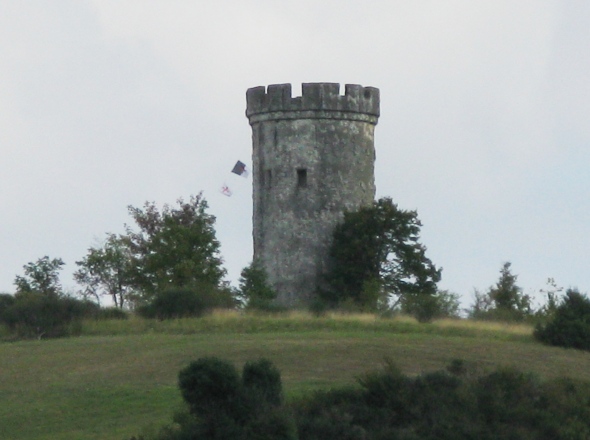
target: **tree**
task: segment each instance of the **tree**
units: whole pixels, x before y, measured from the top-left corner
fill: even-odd
[[[242,270],[239,282],[239,297],[248,309],[269,310],[274,309],[272,302],[277,296],[277,292],[269,285],[266,272],[257,261],[253,261],[250,265],[246,267]]]
[[[553,318],[560,304],[561,299],[560,294],[565,288],[558,286],[554,278],[547,278],[547,286],[545,289],[541,289],[540,292],[546,296],[547,300],[535,313],[535,317],[538,322],[547,322]]]
[[[580,349],[590,351],[590,300],[587,296],[582,294],[576,289],[568,289],[565,296],[562,301],[557,307],[550,321],[546,323],[539,323],[536,327],[534,333],[535,338],[544,343],[551,345]]]
[[[50,259],[47,255],[34,262],[30,262],[23,266],[24,270],[24,276],[16,276],[14,283],[17,288],[17,294],[22,293],[37,292],[44,295],[56,297],[62,294],[62,287],[59,278],[59,272],[65,264],[61,258]]]
[[[188,287],[195,283],[208,283],[214,286],[219,286],[226,272],[222,267],[222,260],[219,254],[220,244],[216,238],[214,227],[215,217],[205,212],[208,206],[206,200],[200,195],[190,197],[188,203],[179,198],[176,208],[165,204],[161,213],[154,203],[146,202],[143,209],[129,206],[129,212],[139,230],[134,230],[127,225],[125,235],[121,236],[121,240],[130,250],[133,275],[133,284],[148,300],[157,292],[172,287]]]
[[[93,296],[98,299],[102,295],[110,295],[115,307],[123,308],[129,296],[133,291],[133,283],[130,251],[121,238],[113,234],[107,234],[107,238],[102,247],[92,247],[88,249],[88,253],[82,260],[75,263],[80,267],[74,274],[74,279],[84,287],[83,297]]]
[[[476,291],[476,301],[469,313],[472,318],[480,319],[521,320],[532,315],[531,300],[529,296],[523,293],[521,288],[516,283],[518,277],[510,271],[511,263],[507,262],[502,265],[499,279],[495,286],[490,287],[487,293],[483,294]]]
[[[332,266],[327,278],[328,289],[320,293],[323,298],[334,305],[349,301],[363,308],[375,308],[381,298],[388,302],[393,299],[396,305],[403,295],[418,294],[432,295],[437,291],[436,283],[441,279],[441,271],[425,256],[426,248],[419,242],[420,224],[416,211],[405,211],[398,208],[390,198],[382,198],[372,204],[357,211],[345,213],[343,221],[335,228],[330,254],[332,261]]]

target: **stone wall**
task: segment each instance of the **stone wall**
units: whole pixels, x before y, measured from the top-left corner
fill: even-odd
[[[252,130],[253,154],[253,222],[254,258],[262,263],[269,276],[269,280],[279,293],[279,303],[289,307],[305,307],[312,299],[329,265],[328,251],[334,226],[341,220],[344,210],[354,210],[373,201],[375,193],[374,176],[374,131],[379,115],[379,89],[346,84],[344,96],[339,94],[339,85],[331,83],[303,83],[301,97],[292,97],[290,83],[249,89],[247,93],[247,114]]]

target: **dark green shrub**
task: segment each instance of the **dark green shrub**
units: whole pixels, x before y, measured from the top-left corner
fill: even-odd
[[[580,293],[576,290],[568,289],[562,303],[557,308],[552,319],[548,322],[544,324],[538,324],[535,329],[534,334],[535,338],[546,344],[570,348],[574,348],[584,350],[590,350],[590,299]]]
[[[167,289],[157,293],[148,304],[138,307],[137,312],[140,316],[147,318],[168,319],[173,319],[187,317],[198,317],[203,315],[215,308],[222,307],[227,308],[233,306],[233,299],[228,291],[206,284],[199,284],[198,286],[190,287],[176,287]]]
[[[13,295],[7,294],[0,294],[0,322],[4,322],[4,317],[9,309],[14,304],[15,298]]]
[[[239,405],[241,390],[241,384],[238,372],[231,363],[215,358],[201,358],[180,371],[178,383],[183,398],[188,405],[192,413],[207,417],[224,414],[233,416]]]
[[[365,429],[360,426],[364,422],[370,419],[362,409],[369,407],[363,401],[361,392],[358,388],[346,387],[327,391],[317,391],[310,396],[299,401],[295,408],[295,413],[299,435],[301,439],[312,440],[334,439],[351,440],[359,440],[367,438]]]
[[[429,322],[434,319],[447,318],[458,318],[460,308],[459,295],[445,291],[438,291],[433,294],[424,294],[420,293],[403,295],[400,299],[401,312],[413,316],[420,322]]]
[[[100,308],[97,312],[95,318],[102,320],[114,320],[116,319],[121,320],[125,320],[129,318],[129,313],[126,311],[118,307],[108,307],[106,308]]]
[[[11,304],[5,308],[2,314],[2,319],[4,323],[12,333],[21,338],[28,338],[59,337],[78,333],[80,329],[80,323],[83,318],[93,317],[97,313],[99,306],[92,302],[78,300],[72,297],[43,294],[35,291],[16,294]]]
[[[481,415],[486,431],[491,434],[495,433],[495,438],[508,438],[509,434],[513,432],[523,431],[534,432],[540,426],[541,420],[537,405],[541,397],[542,389],[540,382],[534,375],[511,369],[500,369],[478,380],[476,391],[478,410]]]
[[[280,372],[268,359],[261,359],[260,360],[246,363],[243,368],[242,377],[242,381],[244,388],[244,392],[249,398],[254,400],[260,406],[280,406],[283,400],[283,393]]]
[[[205,358],[191,364],[179,374],[179,384],[189,409],[176,415],[173,423],[161,430],[157,440],[294,440],[298,439],[313,440],[335,439],[344,440],[461,440],[532,439],[565,440],[590,438],[590,384],[566,380],[543,382],[533,375],[505,368],[480,376],[471,372],[462,361],[455,361],[446,370],[412,376],[404,375],[390,362],[380,371],[365,374],[359,380],[360,385],[318,392],[289,404],[268,404],[277,401],[280,375],[271,363],[263,360],[246,364],[242,379],[231,364],[214,358]],[[266,390],[253,401],[246,398],[253,390]]]
[[[296,440],[299,438],[297,434],[297,429],[294,417],[291,413],[283,408],[272,408],[267,410],[256,418],[250,421],[246,426],[244,430],[244,439],[251,440]]]
[[[412,380],[403,374],[399,368],[389,361],[383,371],[371,372],[366,374],[358,379],[359,384],[363,387],[363,398],[368,406],[382,410],[386,410],[394,423],[399,424],[405,424],[410,422],[414,418],[407,403],[409,401],[412,390]]]

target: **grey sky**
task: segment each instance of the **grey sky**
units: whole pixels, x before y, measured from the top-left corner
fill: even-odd
[[[289,81],[297,94],[301,82],[355,83],[381,88],[381,117],[376,130],[376,180],[378,196],[390,195],[403,209],[417,209],[423,224],[422,239],[432,260],[444,269],[441,287],[462,294],[468,304],[474,288],[484,289],[495,282],[502,263],[509,260],[527,294],[540,290],[550,276],[560,285],[590,290],[588,259],[590,244],[590,123],[590,3],[583,0],[454,1],[262,0],[193,1],[105,0],[0,1],[0,283],[0,291],[14,292],[12,282],[25,264],[45,255],[63,258],[67,264],[62,276],[63,285],[76,287],[70,277],[78,260],[108,232],[123,232],[123,224],[130,221],[126,207],[152,201],[160,205],[203,191],[217,222],[217,231],[231,281],[251,259],[251,183],[229,173],[237,158],[250,164],[250,128],[244,114],[246,88]],[[220,194],[219,188],[225,181],[235,193],[230,199]]]

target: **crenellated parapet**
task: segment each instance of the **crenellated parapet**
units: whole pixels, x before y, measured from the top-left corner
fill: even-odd
[[[344,96],[339,93],[340,86],[338,83],[302,83],[302,97],[292,97],[291,84],[280,84],[270,85],[266,88],[262,86],[247,89],[247,107],[246,114],[251,125],[261,121],[291,119],[338,119],[362,121],[376,124],[380,113],[380,102],[379,89],[353,84],[346,84]]]

